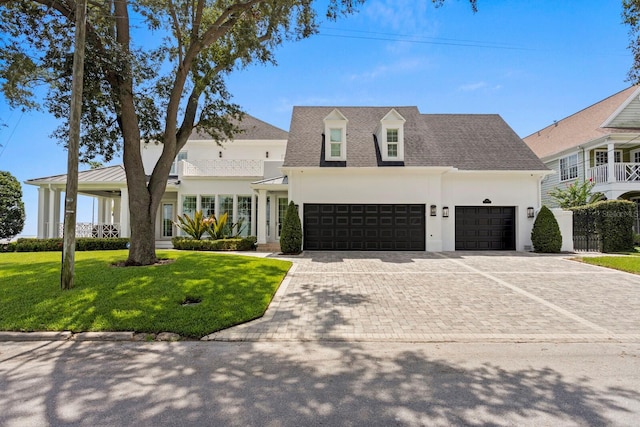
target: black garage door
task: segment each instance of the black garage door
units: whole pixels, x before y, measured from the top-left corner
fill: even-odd
[[[398,205],[384,204],[304,204],[303,224],[304,234],[304,250],[425,250],[425,206],[409,204]]]
[[[515,207],[455,207],[455,250],[515,250]]]

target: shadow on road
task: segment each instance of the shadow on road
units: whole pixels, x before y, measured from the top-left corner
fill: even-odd
[[[430,356],[426,347],[406,345],[395,348],[342,343],[214,343],[192,342],[166,343],[106,343],[68,342],[53,346],[33,346],[31,351],[0,359],[0,425],[241,425],[531,425],[535,424],[612,425],[611,416],[633,419],[628,403],[637,408],[640,394],[637,390],[596,384],[588,378],[569,378],[559,371],[548,367],[508,369],[491,362],[476,364],[458,363]]]

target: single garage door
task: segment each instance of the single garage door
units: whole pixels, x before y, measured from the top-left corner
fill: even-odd
[[[407,204],[304,204],[303,222],[304,236],[304,250],[372,250],[425,251],[425,205]]]
[[[515,207],[485,207],[459,206],[455,208],[455,250],[515,250]]]

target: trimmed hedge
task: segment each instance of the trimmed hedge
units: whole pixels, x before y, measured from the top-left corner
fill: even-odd
[[[287,208],[282,226],[280,237],[280,245],[282,253],[287,254],[299,254],[302,249],[302,230],[298,210],[293,201],[291,201]]]
[[[596,232],[602,240],[602,252],[606,253],[617,252],[624,252],[633,250],[634,244],[633,224],[636,216],[636,207],[634,202],[623,200],[607,200],[584,206],[569,209],[575,211],[587,212],[593,218]]]
[[[531,234],[531,238],[535,252],[548,253],[558,253],[561,251],[562,243],[562,238],[558,223],[553,213],[546,206],[542,206],[535,220]]]
[[[10,242],[8,243],[0,244],[0,252],[16,252],[16,247],[17,243],[15,242]]]
[[[243,238],[235,238],[212,240],[208,239],[204,240],[196,240],[191,238],[181,237],[173,237],[172,242],[174,249],[183,250],[208,251],[244,251],[255,250],[257,239],[255,236],[250,236]]]
[[[76,251],[107,250],[117,250],[126,249],[129,242],[129,238],[76,238]],[[63,245],[63,238],[40,239],[28,238],[20,238],[13,245],[13,251],[20,252],[62,251]],[[6,250],[10,251],[11,247]]]

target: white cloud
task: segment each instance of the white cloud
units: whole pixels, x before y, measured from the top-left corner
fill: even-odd
[[[406,0],[374,0],[365,4],[364,13],[376,24],[381,28],[388,30],[400,31],[406,34],[424,33],[425,29],[429,28],[434,24],[427,18],[430,14],[427,11],[430,3],[426,1]]]
[[[370,81],[396,74],[401,74],[414,72],[423,68],[426,66],[424,59],[414,58],[406,58],[406,59],[394,62],[389,65],[379,65],[368,71],[365,71],[361,73],[355,73],[349,76],[349,80],[354,81]]]
[[[480,90],[493,91],[501,89],[502,85],[499,84],[495,85],[490,85],[484,81],[479,82],[471,83],[459,86],[457,91],[468,92],[472,92]]]

